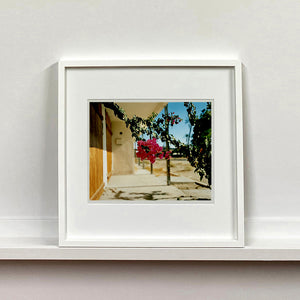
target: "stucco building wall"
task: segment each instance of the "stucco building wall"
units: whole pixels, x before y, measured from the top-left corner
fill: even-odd
[[[113,175],[119,175],[134,174],[134,147],[133,149],[134,141],[129,130],[126,126],[124,122],[112,122],[112,142],[113,164],[113,172],[112,170]]]

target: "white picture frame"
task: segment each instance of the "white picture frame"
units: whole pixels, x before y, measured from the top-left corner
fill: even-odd
[[[59,200],[59,247],[161,248],[244,247],[244,198],[243,175],[243,135],[241,62],[229,60],[203,61],[196,60],[178,61],[159,60],[119,61],[72,61],[59,61],[59,125],[58,140]],[[182,99],[214,99],[215,111],[215,130],[219,131],[215,135],[222,137],[222,129],[225,136],[229,137],[229,147],[228,140],[220,138],[214,150],[219,153],[222,146],[230,159],[225,165],[228,170],[224,170],[215,163],[215,171],[220,178],[214,187],[215,201],[210,204],[200,204],[208,211],[204,213],[198,204],[125,204],[119,203],[91,204],[86,200],[87,178],[87,162],[86,147],[72,147],[81,144],[87,145],[87,104],[91,99],[112,101],[126,99],[159,99],[163,100]],[[174,225],[171,230],[151,229],[151,222],[141,224],[141,216],[143,223],[151,210],[156,217],[155,221],[164,228],[168,228],[173,216],[180,212],[180,226]],[[222,200],[221,176],[227,181],[223,204]],[[222,91],[226,91],[227,102],[221,103],[221,97],[215,96]],[[150,96],[145,83],[150,83],[154,91]],[[138,91],[133,92],[134,81],[138,81]],[[122,219],[124,207],[128,210],[127,217]],[[196,93],[201,87],[207,94]],[[221,161],[221,155],[215,154],[216,160]],[[223,113],[227,123],[221,124]],[[108,220],[114,216],[113,225]],[[176,81],[176,88],[170,83]],[[165,215],[169,215],[169,219],[165,220]]]

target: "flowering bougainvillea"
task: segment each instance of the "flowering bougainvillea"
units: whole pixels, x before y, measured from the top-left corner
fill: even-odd
[[[172,126],[176,124],[178,124],[183,120],[178,116],[180,115],[176,115],[174,114],[176,113],[172,112],[167,115],[163,114],[163,116],[170,125]]]
[[[158,144],[155,138],[151,139],[149,139],[146,141],[140,140],[137,142],[138,146],[136,155],[143,160],[148,160],[153,164],[155,163],[156,159],[156,158],[163,159],[170,159],[170,157],[171,151],[168,151],[164,152],[162,147]]]

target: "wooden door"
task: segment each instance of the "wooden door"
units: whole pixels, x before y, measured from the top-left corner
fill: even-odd
[[[107,160],[107,179],[109,180],[110,176],[111,178],[112,170],[112,134],[111,121],[108,114],[106,112],[106,142]]]
[[[98,200],[103,192],[104,187],[103,176],[103,128],[102,121],[103,119],[101,107],[101,103],[90,103],[90,130],[89,161],[89,169],[90,167],[89,177],[90,187],[89,185],[90,199],[93,200]]]

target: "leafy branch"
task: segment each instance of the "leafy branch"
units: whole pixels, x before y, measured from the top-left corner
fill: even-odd
[[[211,104],[207,102],[207,107],[201,111],[201,114],[197,117],[196,108],[191,102],[185,102],[184,105],[187,108],[188,116],[191,126],[193,126],[193,130],[191,142],[186,148],[186,152],[188,160],[195,170],[199,175],[201,180],[205,176],[208,180],[208,185],[211,186]]]

